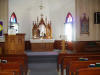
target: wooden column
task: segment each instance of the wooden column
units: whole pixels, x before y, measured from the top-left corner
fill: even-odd
[[[65,49],[65,40],[62,40],[62,45],[61,43],[62,47],[62,52],[63,52],[67,51]]]

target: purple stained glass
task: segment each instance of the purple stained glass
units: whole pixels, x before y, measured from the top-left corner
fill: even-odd
[[[0,36],[4,35],[3,34],[3,23],[4,22],[0,21]]]

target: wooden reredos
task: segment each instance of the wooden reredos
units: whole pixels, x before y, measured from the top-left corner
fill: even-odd
[[[37,17],[37,21],[33,21],[32,35],[32,38],[35,39],[40,39],[38,38],[47,39],[52,39],[52,34],[51,21],[48,21],[47,23],[47,17],[44,22],[44,20],[42,16],[41,17],[40,21],[39,22]]]

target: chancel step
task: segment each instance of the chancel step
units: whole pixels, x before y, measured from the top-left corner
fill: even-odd
[[[39,63],[46,62],[57,62],[57,55],[39,55],[37,56],[28,56],[28,62],[31,63],[35,62]]]

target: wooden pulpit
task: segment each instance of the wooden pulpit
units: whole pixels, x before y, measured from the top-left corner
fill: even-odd
[[[5,34],[5,45],[4,49],[5,47],[4,52],[6,54],[24,54],[25,44],[24,37],[25,39],[25,34],[23,34],[19,33],[21,34],[11,35]]]

